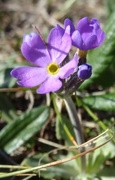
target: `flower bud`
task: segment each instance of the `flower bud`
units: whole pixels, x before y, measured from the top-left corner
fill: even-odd
[[[83,79],[83,80],[87,79],[91,76],[92,72],[92,66],[88,64],[83,64],[79,66],[78,69],[78,73],[77,71],[78,78]]]

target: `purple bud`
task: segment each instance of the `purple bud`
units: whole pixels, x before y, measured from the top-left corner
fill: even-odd
[[[92,66],[88,64],[83,64],[79,66],[78,69],[78,73],[77,71],[78,78],[86,80],[85,79],[91,78],[90,77],[92,74]]]

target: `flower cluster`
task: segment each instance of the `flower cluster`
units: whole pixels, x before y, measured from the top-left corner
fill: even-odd
[[[89,78],[92,73],[92,69],[91,65],[87,64],[85,57],[85,62],[80,60],[82,56],[80,57],[76,52],[72,59],[69,59],[69,53],[71,49],[72,45],[78,48],[81,52],[89,50],[97,47],[101,45],[105,38],[105,33],[101,29],[99,23],[95,18],[90,21],[89,22],[87,16],[78,22],[76,29],[70,19],[66,19],[64,23],[64,28],[58,25],[51,30],[46,43],[43,39],[40,34],[36,33],[30,33],[29,35],[25,35],[21,47],[21,51],[23,55],[32,65],[31,67],[27,66],[24,66],[16,68],[11,71],[12,76],[18,79],[17,84],[21,86],[30,88],[38,86],[37,93],[41,94],[45,94],[51,92],[74,92],[84,80]]]

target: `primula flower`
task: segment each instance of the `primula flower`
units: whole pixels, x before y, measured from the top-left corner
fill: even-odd
[[[100,25],[99,21],[95,18],[94,18],[89,21],[87,17],[83,17],[85,18],[80,19],[77,24],[76,26],[76,30],[71,20],[67,18],[64,22],[64,28],[65,28],[69,25],[71,29],[70,28],[70,33],[72,40],[72,42],[73,46],[74,46],[80,49],[81,50],[85,50],[85,51],[95,48],[99,46],[104,42],[105,38],[105,34],[102,30],[100,26]]]
[[[73,71],[76,67],[78,63],[78,59],[77,55],[74,56],[72,60],[71,60],[63,66],[60,65],[65,59],[71,47],[71,39],[69,34],[70,28],[68,25],[65,30],[66,31],[61,31],[59,27],[53,28],[50,33],[48,39],[48,40],[46,45],[41,37],[41,36],[35,33],[31,33],[30,35],[25,35],[23,41],[21,48],[22,53],[25,58],[34,65],[34,67],[30,67],[26,66],[16,68],[11,71],[11,75],[16,78],[18,79],[18,80],[17,84],[21,86],[30,88],[35,87],[40,85],[41,86],[37,89],[37,93],[42,94],[58,91],[62,86],[63,85],[62,80],[63,79],[67,78]]]

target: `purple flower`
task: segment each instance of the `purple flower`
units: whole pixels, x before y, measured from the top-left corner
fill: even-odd
[[[25,58],[34,65],[34,67],[30,67],[26,66],[16,68],[11,71],[11,75],[16,78],[18,79],[18,80],[17,84],[24,87],[28,87],[28,88],[32,87],[41,86],[37,89],[37,93],[42,94],[58,91],[62,86],[63,85],[62,80],[63,79],[67,78],[73,72],[76,67],[78,63],[78,59],[77,55],[74,56],[72,60],[71,60],[63,66],[60,66],[65,59],[69,52],[71,47],[71,39],[69,33],[70,29],[68,25],[65,30],[66,31],[60,31],[62,30],[58,27],[52,29],[49,35],[47,45],[45,44],[40,35],[36,34],[37,33],[32,33],[29,35],[25,35],[23,41],[21,48],[22,53]]]
[[[81,50],[85,50],[85,51],[95,48],[99,46],[104,42],[105,38],[105,34],[100,27],[99,21],[95,18],[94,18],[89,21],[87,17],[86,17],[82,18],[82,19],[78,21],[76,28],[76,31],[75,28],[71,20],[67,18],[64,22],[64,27],[70,26],[70,34],[72,38],[72,42],[73,46],[74,46],[80,49]]]
[[[78,78],[83,79],[83,80],[87,79],[91,76],[92,72],[92,66],[88,64],[83,64],[79,66],[78,69],[78,73],[77,71]]]

